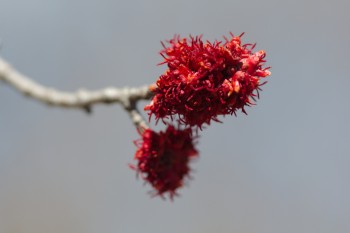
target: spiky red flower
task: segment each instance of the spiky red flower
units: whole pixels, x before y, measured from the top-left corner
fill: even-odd
[[[244,107],[253,104],[254,97],[258,95],[259,86],[263,85],[260,79],[270,75],[269,68],[263,68],[265,54],[264,50],[254,53],[252,51],[255,45],[247,44],[241,45],[241,36],[233,36],[231,33],[231,40],[225,38],[226,42],[216,41],[213,43],[202,41],[201,37],[190,37],[190,39],[176,37],[169,41],[169,47],[166,47],[163,43],[164,49],[161,53],[165,60],[162,64],[167,64],[168,68],[166,72],[160,76],[156,83],[156,87],[152,90],[155,94],[153,99],[150,104],[144,108],[148,110],[150,115],[154,114],[157,120],[166,118],[178,115],[183,124],[191,126],[197,126],[201,127],[204,123],[210,124],[211,119],[217,121],[217,115],[234,114],[239,108],[245,113]]]
[[[135,160],[138,160],[137,166],[130,166],[143,176],[142,177],[153,186],[155,190],[155,194],[163,196],[163,194],[168,192],[171,199],[176,194],[176,190],[184,184],[184,179],[188,176],[190,171],[189,162],[192,158],[197,157],[198,153],[194,147],[192,135],[192,131],[190,128],[183,130],[176,129],[172,126],[168,126],[165,132],[161,132],[157,133],[150,129],[146,129],[142,134],[142,139],[136,142],[138,149],[135,155]]]

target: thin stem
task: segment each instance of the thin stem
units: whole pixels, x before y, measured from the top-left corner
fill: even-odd
[[[136,88],[131,88],[127,87],[121,88],[109,87],[99,90],[90,90],[80,89],[74,92],[66,92],[47,87],[35,82],[26,76],[16,70],[8,63],[0,57],[0,80],[2,80],[14,88],[21,93],[30,97],[38,101],[49,105],[67,108],[79,108],[89,112],[91,111],[91,107],[95,104],[105,104],[118,103],[123,105],[125,110],[127,110],[134,124],[139,128],[148,128],[147,123],[143,119],[136,107],[137,101],[151,99],[153,95],[148,86],[144,86]]]

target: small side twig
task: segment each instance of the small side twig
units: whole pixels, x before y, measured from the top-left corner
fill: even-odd
[[[132,102],[124,104],[123,105],[125,110],[128,112],[131,119],[134,124],[141,134],[145,129],[149,128],[148,124],[146,122],[139,111],[136,106],[136,102],[132,101]]]

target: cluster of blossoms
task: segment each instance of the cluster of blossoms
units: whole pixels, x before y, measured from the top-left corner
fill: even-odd
[[[241,36],[233,36],[233,34],[231,39],[224,42],[218,41],[213,43],[207,42],[203,42],[200,37],[191,37],[189,41],[185,38],[176,37],[169,41],[170,47],[165,47],[161,54],[165,59],[163,63],[167,64],[168,68],[166,72],[160,76],[153,91],[155,95],[151,103],[144,108],[158,119],[170,118],[176,114],[184,125],[201,127],[204,123],[209,124],[211,120],[217,120],[218,115],[234,114],[239,108],[245,113],[244,106],[253,104],[254,98],[258,93],[259,86],[264,85],[259,80],[271,74],[268,68],[261,68],[264,62],[265,52],[261,51],[254,53],[252,51],[254,45],[249,44],[241,45]]]
[[[176,194],[176,190],[183,185],[185,177],[189,175],[190,169],[188,164],[190,160],[198,155],[193,143],[193,133],[197,128],[202,129],[203,124],[210,124],[211,120],[218,121],[219,115],[236,114],[237,109],[245,113],[244,107],[254,104],[255,100],[259,95],[260,86],[264,84],[261,79],[270,75],[269,67],[263,67],[265,54],[263,50],[253,53],[254,44],[241,44],[241,36],[235,36],[231,34],[231,38],[224,41],[205,42],[199,37],[181,38],[177,36],[168,42],[168,48],[163,44],[164,49],[160,53],[165,60],[160,64],[167,64],[168,68],[159,78],[155,85],[151,85],[151,90],[154,94],[152,101],[144,108],[150,115],[154,115],[157,121],[161,119],[168,126],[165,132],[156,133],[150,129],[145,129],[142,134],[142,138],[137,143],[138,149],[135,155],[138,165],[132,167],[148,182],[152,185],[158,195],[162,195],[168,192],[171,198]],[[173,120],[177,118],[179,129],[175,129],[167,120]],[[183,126],[187,129],[181,130],[179,126]]]
[[[185,178],[189,173],[190,169],[188,164],[191,159],[197,157],[198,153],[194,146],[192,136],[192,130],[188,128],[184,130],[179,130],[172,126],[168,126],[165,132],[156,133],[150,129],[145,130],[142,135],[142,139],[136,142],[138,149],[135,154],[135,158],[138,162],[137,167],[131,167],[141,174],[142,178],[151,184],[156,191],[156,194],[162,195],[168,191],[171,198],[176,194],[176,189],[182,186]]]

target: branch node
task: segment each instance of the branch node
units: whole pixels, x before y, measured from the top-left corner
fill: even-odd
[[[92,107],[90,105],[87,105],[83,106],[84,111],[89,115],[93,114],[92,113]]]

